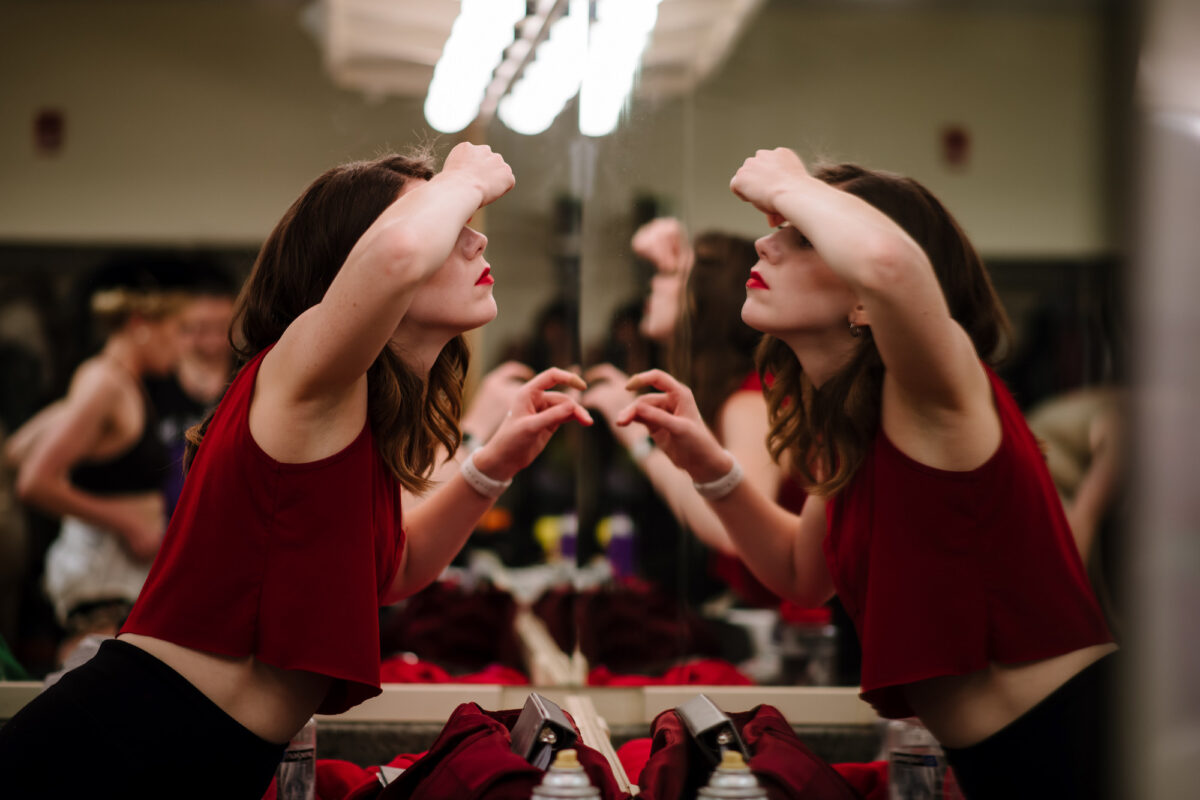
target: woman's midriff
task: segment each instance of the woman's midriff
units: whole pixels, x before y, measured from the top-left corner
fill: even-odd
[[[200,651],[148,636],[126,633],[118,638],[151,654],[171,667],[234,719],[261,738],[274,743],[286,743],[310,718],[326,695],[331,679],[315,673],[277,668],[261,662],[251,656],[236,658]]]
[[[923,723],[943,746],[958,748],[974,745],[997,732],[1020,717],[1089,665],[1116,649],[1116,644],[1103,644],[1089,647],[1044,660],[1010,665],[993,663],[987,669],[965,675],[947,676],[911,683],[904,687],[909,703]]]

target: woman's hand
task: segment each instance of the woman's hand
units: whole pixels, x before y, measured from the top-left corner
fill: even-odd
[[[464,180],[475,186],[481,193],[480,208],[495,201],[514,187],[515,181],[512,170],[500,154],[493,152],[489,146],[462,142],[454,147],[446,158],[439,176],[447,178]]]
[[[806,167],[794,151],[786,148],[777,148],[773,150],[758,150],[754,156],[747,158],[731,180],[730,187],[733,193],[767,215],[770,227],[777,227],[785,222],[785,218],[779,213],[776,203],[776,198],[797,182],[810,179]]]
[[[626,384],[626,390],[635,391],[645,388],[652,388],[659,391],[640,395],[616,417],[617,425],[624,426],[637,422],[646,426],[658,446],[676,466],[689,473],[694,481],[700,483],[713,481],[727,474],[732,467],[732,458],[703,422],[690,389],[662,370],[652,370],[634,375]]]
[[[640,227],[633,236],[631,246],[634,253],[656,265],[659,270],[670,272],[677,271],[686,271],[691,265],[693,255],[686,231],[679,219],[663,217],[651,220]]]
[[[643,439],[649,434],[646,428],[639,424],[618,425],[616,421],[621,412],[637,399],[637,395],[626,387],[630,377],[611,364],[600,364],[589,369],[584,375],[589,387],[580,400],[588,408],[598,410],[604,418],[616,438],[627,448],[631,447],[635,441]]]
[[[533,370],[526,365],[516,361],[508,361],[494,368],[483,377],[467,411],[464,415],[460,425],[463,431],[479,438],[482,443],[488,441],[504,419],[524,384],[535,376]]]
[[[586,389],[586,382],[576,374],[560,368],[550,368],[540,373],[526,383],[517,391],[507,416],[486,445],[475,453],[475,466],[488,477],[500,481],[510,480],[514,474],[530,464],[543,449],[553,433],[565,422],[572,419],[589,426],[593,423],[591,416],[569,393],[551,391],[555,386],[563,385],[576,390]]]

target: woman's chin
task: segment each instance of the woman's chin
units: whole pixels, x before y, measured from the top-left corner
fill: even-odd
[[[765,315],[758,313],[759,309],[755,307],[752,301],[748,299],[743,306],[741,313],[741,318],[744,323],[751,328],[765,334],[770,334],[774,335],[777,331],[777,326],[772,325],[769,319],[765,318]]]

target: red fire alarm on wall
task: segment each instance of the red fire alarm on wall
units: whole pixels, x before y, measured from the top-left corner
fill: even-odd
[[[954,124],[944,126],[941,132],[941,153],[943,161],[950,167],[956,169],[962,169],[966,167],[969,161],[971,142],[970,135],[965,126]]]
[[[60,109],[52,108],[45,108],[38,111],[34,120],[34,143],[36,153],[41,156],[50,157],[58,155],[61,151],[65,143],[65,115]]]

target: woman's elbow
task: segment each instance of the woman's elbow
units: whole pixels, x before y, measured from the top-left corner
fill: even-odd
[[[400,291],[410,288],[424,277],[422,264],[427,254],[428,238],[399,223],[394,223],[376,233],[367,252],[368,260],[373,277],[381,288],[389,288]]]
[[[15,494],[18,500],[27,505],[38,506],[44,506],[48,483],[46,476],[39,470],[25,468],[18,472],[14,487]]]
[[[869,293],[892,293],[920,271],[932,269],[923,251],[914,243],[899,237],[879,236],[864,244],[864,249],[858,272],[858,284]]]

